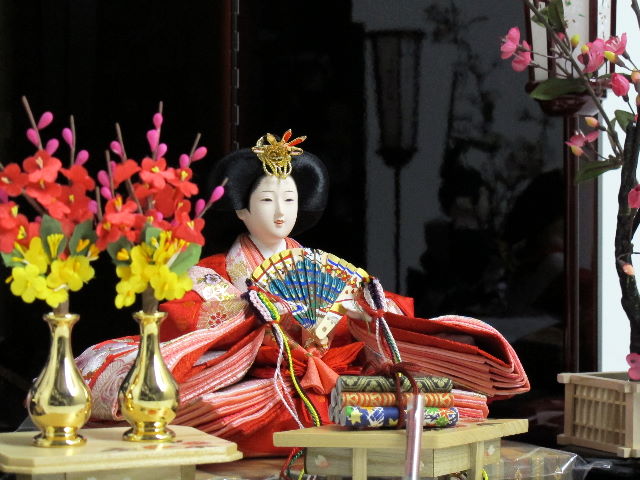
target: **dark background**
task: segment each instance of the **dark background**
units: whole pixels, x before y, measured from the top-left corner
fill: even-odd
[[[303,244],[328,250],[362,267],[380,246],[371,240],[380,233],[367,224],[372,195],[391,204],[392,191],[367,192],[367,176],[378,175],[366,148],[379,139],[367,137],[367,46],[365,26],[352,20],[352,3],[344,0],[278,1],[243,0],[236,20],[232,1],[193,0],[185,7],[182,2],[152,1],[45,0],[0,3],[0,157],[4,163],[21,160],[32,152],[23,132],[29,127],[19,99],[26,94],[37,116],[48,109],[57,116],[51,131],[57,135],[73,113],[78,133],[78,146],[93,153],[88,167],[96,172],[104,164],[103,152],[115,137],[114,122],[120,122],[129,155],[139,159],[145,152],[145,134],[160,100],[164,105],[163,141],[169,145],[168,158],[176,162],[179,154],[189,149],[198,131],[210,154],[193,169],[202,190],[214,161],[238,146],[249,147],[267,131],[279,134],[292,127],[294,135],[309,135],[303,147],[323,158],[331,175],[330,205],[318,227],[298,238]],[[565,190],[563,160],[557,153],[562,140],[562,121],[541,118],[536,105],[523,94],[510,98],[516,112],[506,123],[528,122],[544,133],[516,142],[493,115],[501,100],[501,85],[489,85],[477,60],[482,50],[463,21],[466,1],[427,1],[421,17],[426,35],[424,48],[457,54],[456,77],[470,113],[455,102],[443,102],[441,108],[422,112],[423,128],[447,131],[443,144],[428,147],[438,155],[423,167],[438,175],[437,215],[420,227],[424,234],[413,239],[420,263],[402,271],[407,293],[416,298],[417,313],[424,316],[452,313],[495,319],[502,327],[527,333],[515,335],[513,342],[531,379],[532,392],[491,406],[492,416],[530,417],[533,441],[553,445],[561,423],[562,391],[554,376],[566,368],[564,269]],[[22,404],[30,383],[45,363],[49,334],[39,318],[47,309],[43,302],[25,305],[3,286],[0,299],[0,430],[14,430],[27,414]],[[97,277],[71,299],[71,310],[82,315],[72,337],[75,354],[104,339],[136,333],[129,311],[113,307],[115,275],[107,257],[97,262]],[[525,82],[497,60],[498,37],[523,19],[520,5],[502,9],[501,32],[491,31],[492,59],[485,75],[497,69],[505,73],[502,83]],[[548,263],[554,267],[540,273],[539,293],[533,298],[525,294],[531,272]],[[541,316],[553,320],[541,328],[527,331],[527,324]],[[492,212],[488,220],[480,207],[488,195]],[[425,73],[423,92],[442,99],[442,93],[429,89]],[[206,235],[215,239],[217,226],[209,222]],[[594,281],[591,272],[583,272],[588,288]],[[408,212],[427,208],[415,200]],[[595,354],[588,354],[585,370],[596,361]],[[205,251],[220,250],[212,241]],[[406,191],[417,189],[407,178]]]

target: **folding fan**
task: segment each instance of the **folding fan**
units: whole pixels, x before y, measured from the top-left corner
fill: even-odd
[[[286,303],[293,316],[300,325],[312,333],[320,340],[324,340],[345,312],[341,307],[343,302],[350,301],[368,277],[365,271],[334,255],[317,249],[296,248],[282,251],[265,260],[252,274],[252,279],[256,284]]]

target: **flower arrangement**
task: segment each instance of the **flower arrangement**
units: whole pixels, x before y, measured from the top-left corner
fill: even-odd
[[[110,151],[118,157],[116,162],[106,153],[106,169],[98,172],[96,182],[84,166],[89,158],[87,150],[76,151],[76,134],[73,120],[62,131],[62,138],[69,150],[68,169],[55,155],[61,142],[55,137],[44,142],[41,132],[53,122],[53,114],[45,111],[36,123],[26,99],[23,100],[32,126],[25,133],[37,151],[21,163],[0,164],[0,254],[5,265],[12,269],[8,281],[12,293],[28,303],[42,299],[58,313],[68,313],[69,291],[77,291],[96,274],[91,264],[106,249],[115,264],[119,281],[116,286],[115,306],[119,308],[132,305],[137,294],[142,294],[143,310],[148,313],[156,310],[159,301],[180,298],[192,285],[187,272],[199,259],[204,239],[201,232],[204,226],[203,213],[224,194],[224,184],[215,188],[207,200],[200,198],[192,205],[190,199],[199,192],[192,180],[191,164],[205,157],[208,149],[198,145],[198,135],[189,154],[180,155],[177,167],[169,167],[165,158],[167,145],[159,141],[163,119],[161,110],[153,116],[153,128],[146,133],[151,153],[138,162],[127,157],[120,129],[116,124],[117,139],[110,144]],[[21,210],[27,204],[35,214],[30,220]]]
[[[208,149],[198,145],[200,136],[198,134],[189,154],[180,154],[178,167],[169,167],[165,158],[168,146],[160,141],[163,118],[161,110],[153,116],[153,127],[146,135],[150,151],[139,163],[127,156],[120,128],[116,125],[117,139],[110,144],[111,152],[117,156],[118,161],[112,161],[107,151],[107,168],[97,173],[101,197],[105,202],[96,231],[98,248],[106,248],[116,266],[116,273],[119,279],[116,288],[115,304],[119,308],[133,304],[137,294],[142,294],[142,306],[145,313],[155,312],[159,301],[180,298],[192,287],[191,280],[187,272],[199,259],[204,239],[201,232],[204,226],[202,216],[210,206],[224,195],[224,184],[216,187],[207,200],[200,198],[192,205],[190,199],[199,192],[197,186],[191,182],[192,175],[191,164],[205,157]]]
[[[629,100],[631,87],[640,93],[640,71],[626,51],[627,35],[613,36],[608,39],[598,38],[583,44],[577,34],[569,38],[562,0],[549,0],[544,8],[539,8],[530,0],[523,0],[534,16],[534,21],[545,27],[552,44],[549,54],[556,67],[555,75],[537,85],[529,94],[537,100],[551,100],[563,95],[588,95],[598,111],[598,117],[585,117],[585,131],[579,130],[565,142],[574,155],[584,160],[579,168],[576,180],[581,181],[594,178],[612,169],[621,169],[621,181],[618,199],[618,211],[615,240],[615,254],[616,268],[622,293],[622,306],[629,320],[631,329],[630,352],[627,358],[630,368],[628,374],[632,380],[640,380],[640,297],[631,258],[634,253],[632,239],[638,225],[638,210],[640,206],[640,188],[636,176],[640,146],[640,123],[637,118],[640,95],[636,95],[634,103]],[[520,40],[520,33],[518,27],[512,27],[502,41],[501,54],[502,59],[512,59],[512,66],[515,71],[546,68],[534,59],[548,57],[532,51],[528,43]],[[608,116],[602,105],[602,99],[596,89],[601,85],[605,85],[626,102],[628,109],[616,110],[613,117]],[[601,132],[605,133],[613,152],[604,158],[594,146]],[[637,0],[631,0],[631,7],[640,25],[640,7]],[[615,65],[616,72],[610,74],[605,66]],[[624,143],[620,140],[619,133],[625,134]]]
[[[36,123],[27,101],[23,99],[31,124],[25,135],[36,148],[36,152],[21,163],[0,164],[0,251],[4,264],[12,270],[7,280],[13,293],[29,304],[36,299],[43,300],[58,313],[68,313],[69,291],[77,291],[96,274],[90,263],[98,258],[100,248],[96,243],[97,236],[94,227],[96,216],[96,203],[87,194],[93,191],[95,183],[83,166],[90,156],[85,149],[76,152],[76,135],[73,117],[69,126],[62,129],[62,137],[69,150],[68,168],[64,168],[61,160],[54,156],[61,142],[52,136],[45,144],[41,132],[50,125],[54,118],[51,112],[44,112]],[[29,219],[21,210],[27,204],[34,215]]]

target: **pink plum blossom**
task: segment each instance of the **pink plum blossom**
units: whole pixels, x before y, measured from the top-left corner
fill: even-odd
[[[512,27],[504,38],[501,48],[501,58],[505,59],[509,58],[515,54],[518,48],[520,40],[520,31],[518,27]]]
[[[628,196],[628,204],[630,208],[640,208],[640,185],[636,185],[634,188],[629,191]]]
[[[36,146],[40,145],[40,139],[38,134],[36,130],[32,128],[28,128],[26,132],[27,137],[32,144]]]
[[[37,126],[38,130],[46,128],[53,120],[53,115],[52,113],[47,111],[42,114],[38,122]]]
[[[197,148],[194,152],[192,156],[192,160],[195,162],[200,160],[206,156],[207,154],[207,148],[203,146]]]
[[[620,38],[615,36],[611,36],[605,43],[605,49],[614,53],[617,55],[623,55],[626,49],[627,37],[626,33],[623,33]]]
[[[572,136],[569,140],[565,142],[570,147],[573,154],[577,156],[581,156],[584,152],[583,148],[585,144],[590,143],[596,140],[599,136],[599,132],[600,131],[596,130],[586,135],[580,132]]]
[[[224,186],[220,185],[216,186],[212,192],[209,202],[211,203],[215,203],[216,202],[223,196],[225,191]]]
[[[514,71],[520,72],[525,70],[530,64],[532,60],[531,51],[529,44],[525,41],[522,42],[522,47],[519,48],[512,62],[512,67]]]
[[[611,73],[611,87],[614,94],[618,96],[625,96],[628,94],[630,83],[626,76],[616,73]]]
[[[640,354],[631,352],[626,357],[626,361],[630,367],[628,373],[629,379],[635,381],[640,380]]]
[[[582,48],[582,55],[579,56],[580,61],[585,65],[584,73],[589,73],[594,72],[600,68],[604,62],[605,42],[599,38],[592,42],[585,44]]]

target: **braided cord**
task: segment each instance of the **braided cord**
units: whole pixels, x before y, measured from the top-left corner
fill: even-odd
[[[284,347],[284,341],[277,331],[272,329],[278,343],[279,349],[276,367],[273,382],[274,380],[274,386],[282,402],[285,406],[294,420],[295,420],[299,428],[304,428],[295,410],[295,406],[292,398],[285,384],[281,374],[281,369]]]
[[[288,363],[291,379],[294,387],[313,419],[315,426],[320,426],[321,422],[320,418],[315,408],[310,400],[306,396],[295,375],[292,355],[291,354],[290,347],[287,338],[279,324],[273,322],[272,328],[276,329],[282,336]]]
[[[287,337],[280,325],[280,315],[277,309],[270,299],[268,294],[261,290],[249,287],[248,296],[252,304],[260,314],[264,322],[270,325],[280,347],[281,352],[283,346],[286,354],[292,384],[312,417],[315,426],[320,426],[322,423],[318,413],[312,402],[305,394],[297,379],[294,370],[293,359]],[[303,448],[291,456],[286,468],[287,476],[290,476],[290,469],[292,464],[306,452]],[[304,466],[300,472],[298,480],[302,479],[305,473]],[[280,392],[277,386],[277,380],[278,374],[276,373],[274,379],[279,395]],[[288,410],[289,406],[281,395],[281,399]],[[300,420],[294,415],[294,418],[300,426]],[[279,371],[280,359],[280,354],[279,355],[277,369]],[[284,392],[288,395],[283,385]]]
[[[394,361],[394,363],[398,363],[402,361],[400,353],[397,345],[388,325],[383,317],[378,317],[382,328],[383,334],[387,343],[391,350]]]

